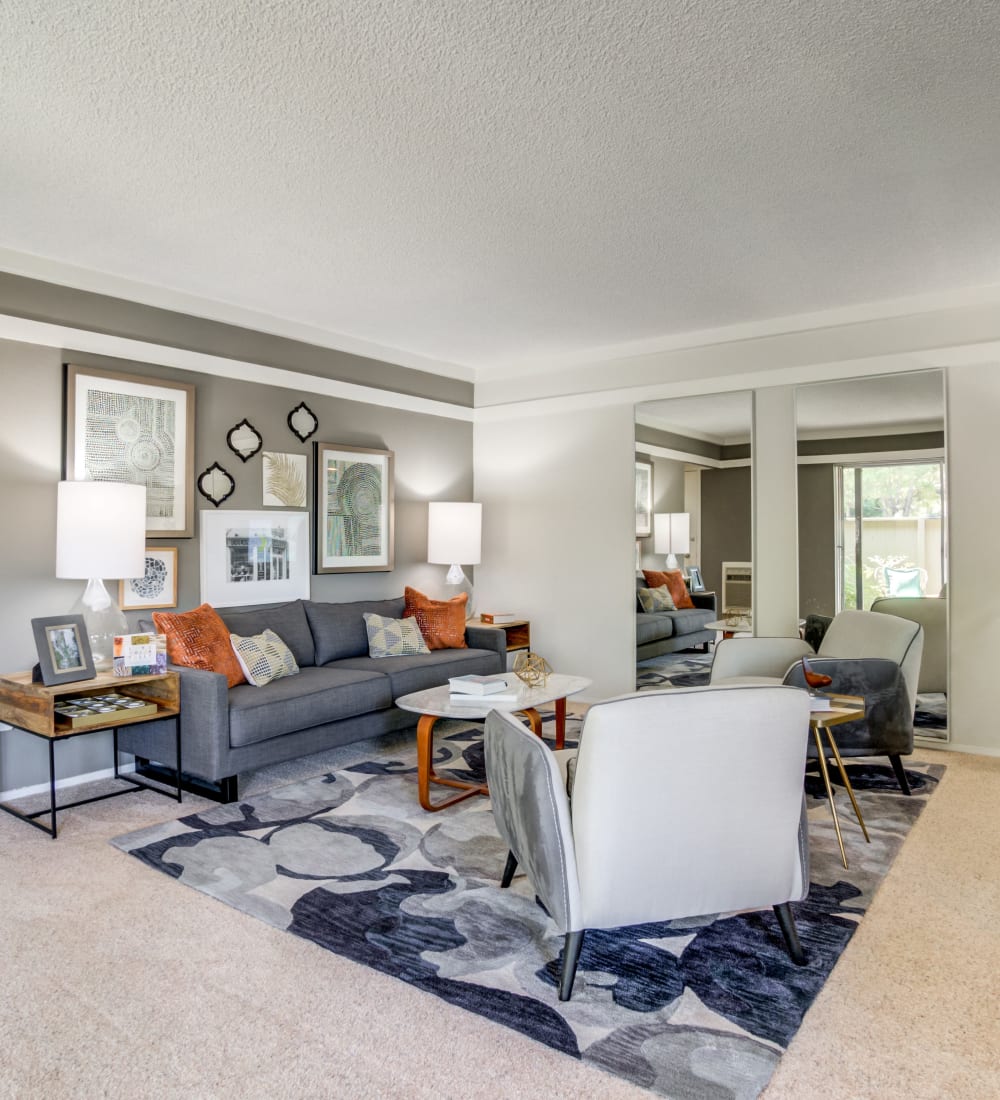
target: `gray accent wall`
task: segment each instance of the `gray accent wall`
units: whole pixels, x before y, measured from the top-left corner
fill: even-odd
[[[721,611],[722,591],[722,561],[750,561],[752,550],[751,525],[751,470],[750,465],[719,469],[704,469],[701,475],[701,559],[702,575],[707,588],[717,593]]]
[[[652,462],[653,466],[653,513],[680,512],[684,511],[684,462],[644,454],[637,449],[636,458]],[[651,535],[640,540],[642,553],[641,567],[645,569],[664,569],[665,556],[654,554],[654,539]]]
[[[311,578],[311,597],[320,600],[339,601],[400,595],[407,583],[437,597],[449,594],[444,586],[445,567],[426,564],[427,502],[432,499],[473,499],[472,425],[468,422],[398,410],[250,382],[241,382],[159,366],[0,340],[0,502],[5,525],[0,668],[8,672],[28,668],[36,661],[30,619],[68,611],[82,590],[82,582],[55,579],[55,530],[56,486],[62,475],[63,403],[63,362],[194,384],[196,388],[195,475],[217,460],[236,480],[236,491],[222,509],[262,509],[262,459],[259,453],[245,463],[226,446],[226,432],[245,416],[261,433],[266,450],[307,454],[312,505],[313,468],[312,439],[303,445],[286,425],[287,412],[304,399],[321,424],[314,440],[392,450],[395,456],[395,569],[390,572],[318,575]],[[45,744],[17,730],[0,733],[0,793],[37,784],[45,779]],[[110,767],[110,735],[96,734],[59,745],[56,768],[60,777],[86,774]],[[179,553],[179,610],[199,604],[200,541],[195,539],[150,539],[150,545],[177,546]],[[196,492],[195,511],[213,506]],[[139,613],[127,613],[134,624]]]
[[[834,468],[829,464],[810,465],[800,464],[798,470],[799,605],[799,614],[803,617],[810,614],[834,616],[836,608],[836,500]]]

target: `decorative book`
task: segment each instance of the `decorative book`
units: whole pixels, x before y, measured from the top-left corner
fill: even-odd
[[[481,613],[480,619],[483,623],[493,625],[498,625],[517,621],[517,616],[513,613]]]
[[[66,724],[73,728],[104,725],[113,719],[125,716],[132,718],[144,717],[157,713],[158,708],[157,703],[115,693],[69,698],[56,705],[55,710],[60,724]]]
[[[520,697],[517,691],[499,691],[483,695],[453,692],[448,696],[451,704],[476,706],[487,705],[492,705],[496,703],[508,703],[517,702]]]
[[[449,686],[451,693],[478,696],[492,695],[506,690],[508,686],[506,678],[498,674],[486,675],[468,674],[449,678]]]
[[[167,649],[166,636],[162,634],[132,634],[115,636],[113,652],[113,674],[117,676],[150,675],[161,674],[167,672]]]

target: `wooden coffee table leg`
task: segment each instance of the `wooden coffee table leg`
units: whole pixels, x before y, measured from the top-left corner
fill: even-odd
[[[555,742],[555,749],[560,750],[564,748],[565,744],[565,736],[567,705],[567,701],[565,697],[554,700],[555,714],[555,729],[556,733]]]
[[[541,739],[542,737],[542,720],[538,711],[534,708],[525,708],[517,712],[527,717],[530,728],[533,734]]]
[[[475,795],[488,795],[488,787],[484,784],[471,784],[461,780],[438,776],[434,771],[432,758],[433,752],[433,729],[438,719],[431,715],[422,715],[418,721],[417,735],[418,798],[422,809],[431,812],[436,812]],[[430,782],[459,789],[461,793],[435,803],[430,800]]]

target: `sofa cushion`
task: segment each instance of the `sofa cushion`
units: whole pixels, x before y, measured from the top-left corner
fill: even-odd
[[[374,671],[308,667],[295,676],[279,679],[259,688],[244,684],[229,691],[229,740],[232,747],[244,746],[313,727],[391,707],[393,699],[389,678]]]
[[[245,677],[231,645],[228,629],[216,610],[206,603],[190,611],[179,613],[154,612],[153,617],[157,632],[166,635],[169,661],[176,665],[225,674],[229,688],[245,683]]]
[[[275,604],[255,609],[221,609],[219,613],[230,633],[245,637],[263,633],[267,629],[273,630],[290,649],[299,668],[317,664],[313,639],[302,599],[282,604]]]
[[[363,614],[369,641],[369,656],[373,658],[423,654],[430,652],[417,623],[414,618],[391,619],[368,612]]]
[[[715,613],[710,610],[693,608],[689,610],[681,610],[669,613],[673,621],[675,635],[683,635],[704,630],[707,623],[715,619]]]
[[[234,634],[229,635],[234,651],[248,683],[257,687],[261,687],[277,679],[297,674],[299,668],[291,651],[274,631],[268,629],[260,634],[244,637]]]
[[[368,637],[363,614],[369,612],[388,618],[399,619],[403,617],[404,601],[402,597],[384,600],[369,600],[346,603],[332,603],[305,601],[304,607],[315,645],[315,665],[324,665],[332,661],[353,657],[367,657],[369,650]]]
[[[651,613],[676,610],[674,600],[667,585],[663,585],[652,588],[641,588],[637,590],[639,602],[644,612]]]
[[[657,613],[637,613],[636,618],[636,640],[638,646],[671,637],[674,633],[673,613],[659,612]]]
[[[332,668],[383,672],[391,682],[391,694],[394,699],[409,693],[445,684],[450,677],[467,674],[488,674],[502,671],[499,654],[493,651],[466,648],[435,650],[426,655],[379,658],[350,658],[336,662]]]
[[[656,571],[643,570],[643,575],[649,587],[656,587],[667,584],[677,609],[691,609],[694,605],[689,594],[681,570]]]
[[[448,600],[435,600],[408,586],[404,589],[405,613],[406,617],[414,617],[430,650],[466,648],[465,627],[467,615],[468,593],[462,593]]]

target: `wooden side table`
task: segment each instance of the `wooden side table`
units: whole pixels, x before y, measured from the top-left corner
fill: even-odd
[[[468,621],[470,625],[500,630],[504,631],[506,638],[506,648],[508,653],[516,651],[530,649],[530,620],[518,620],[502,623],[488,623],[476,618]]]
[[[31,824],[55,838],[57,834],[56,816],[58,811],[145,789],[182,801],[181,780],[181,729],[179,676],[175,671],[154,675],[121,677],[108,673],[101,673],[89,680],[55,686],[32,683],[30,671],[0,675],[0,719],[23,731],[47,741],[48,751],[49,808],[31,813],[25,813],[9,805],[0,803],[0,809]],[[130,785],[124,789],[56,806],[54,751],[57,742],[109,729],[113,732],[114,777]],[[119,773],[118,727],[140,723],[170,717],[176,718],[177,787],[174,793]],[[140,715],[134,716],[125,711],[96,715],[94,721],[75,726],[56,709],[73,699],[113,693],[131,697],[156,708],[153,712],[144,709]],[[34,819],[49,815],[50,824],[46,825]]]

